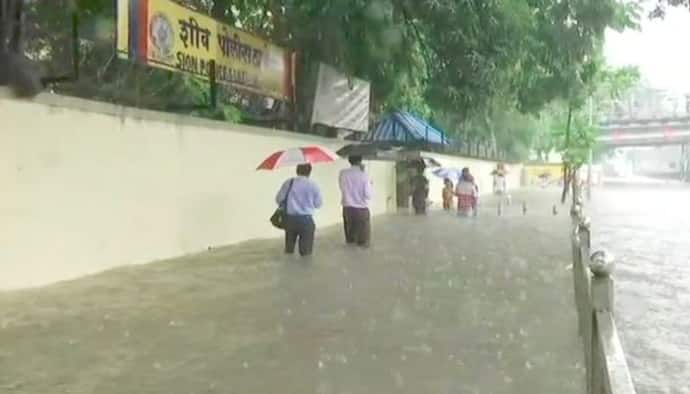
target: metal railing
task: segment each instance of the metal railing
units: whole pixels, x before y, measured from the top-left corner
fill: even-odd
[[[604,251],[591,252],[591,227],[589,219],[582,214],[582,200],[578,198],[571,211],[573,221],[572,242],[574,288],[578,317],[579,333],[583,340],[588,394],[632,394],[636,393],[618,334],[614,317],[614,283],[613,274],[615,263],[613,256]]]

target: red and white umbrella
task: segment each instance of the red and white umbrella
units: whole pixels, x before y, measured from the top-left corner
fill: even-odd
[[[339,158],[335,153],[328,149],[320,146],[309,146],[305,147],[293,148],[279,151],[272,154],[261,163],[256,170],[272,170],[278,168],[289,166],[295,166],[301,164],[305,164],[326,163],[335,161]]]

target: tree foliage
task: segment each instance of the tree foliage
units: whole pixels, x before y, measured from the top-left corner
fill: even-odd
[[[563,155],[565,162],[579,168],[587,159],[589,150],[596,147],[594,143],[599,131],[597,124],[601,117],[610,113],[613,107],[613,103],[639,84],[640,78],[639,70],[635,67],[612,68],[600,65],[594,79],[588,87],[586,104],[578,109],[566,100],[557,100],[551,103],[540,115],[539,126],[536,133],[533,146],[541,159],[545,159],[549,152],[556,151]],[[566,139],[569,107],[571,109],[570,140]]]
[[[690,10],[690,0],[656,0],[656,4],[650,13],[651,18],[663,18],[665,15],[668,7],[682,7]]]
[[[600,54],[605,28],[635,27],[640,11],[638,4],[620,0],[581,1],[577,0],[462,0],[175,0],[184,5],[269,39],[278,44],[299,52],[299,69],[297,119],[308,119],[309,106],[304,104],[313,89],[309,76],[319,62],[326,62],[351,75],[372,81],[371,111],[376,115],[395,109],[408,110],[429,118],[459,138],[480,138],[516,156],[524,156],[534,141],[535,130],[545,126],[539,115],[555,102],[565,102],[574,109],[580,109],[591,95],[601,69]],[[114,20],[112,0],[56,0],[49,2],[29,2],[33,33],[27,50],[42,61],[48,74],[60,74],[69,70],[70,4],[79,12],[82,26],[80,67],[82,71],[79,82],[57,86],[60,91],[129,104],[164,109],[203,105],[208,99],[199,84],[182,75],[142,67],[115,59],[112,46]],[[252,101],[240,92],[226,91],[223,102],[239,106]],[[238,118],[237,112],[224,108],[212,116]]]

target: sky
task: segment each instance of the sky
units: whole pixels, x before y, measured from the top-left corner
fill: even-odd
[[[690,33],[690,11],[684,8],[671,8],[664,19],[649,20],[644,16],[641,31],[627,31],[620,33],[613,31],[608,31],[606,37],[605,51],[608,62],[614,66],[635,65],[639,67],[643,80],[655,88],[666,89],[676,93],[690,93],[690,50],[686,43]]]

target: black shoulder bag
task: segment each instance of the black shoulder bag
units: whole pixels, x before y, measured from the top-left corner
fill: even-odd
[[[278,229],[285,230],[285,226],[287,211],[287,204],[290,193],[293,185],[294,179],[292,179],[289,184],[285,197],[281,202],[278,207],[270,218],[271,224]]]

